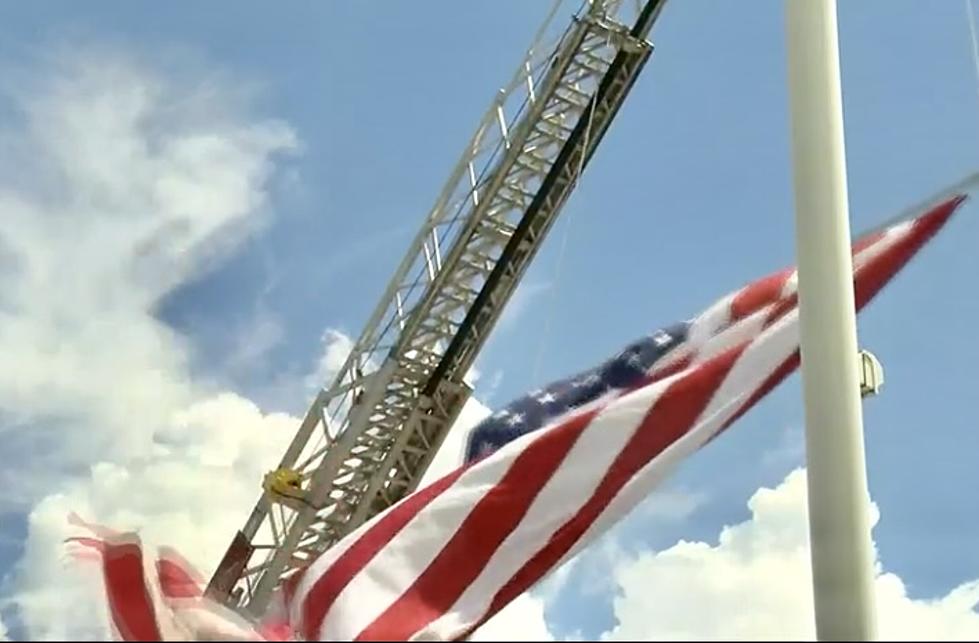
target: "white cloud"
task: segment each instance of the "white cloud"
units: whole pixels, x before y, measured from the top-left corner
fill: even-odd
[[[69,511],[122,529],[140,529],[148,539],[173,544],[204,569],[211,569],[256,497],[262,472],[276,459],[296,427],[295,418],[266,414],[236,394],[212,392],[188,377],[188,343],[154,315],[164,296],[230,254],[263,219],[280,154],[297,149],[296,135],[283,123],[250,117],[239,90],[203,69],[192,75],[164,72],[125,53],[79,48],[60,56],[49,56],[27,74],[7,75],[2,98],[18,115],[0,135],[4,147],[0,167],[0,262],[0,418],[6,438],[31,458],[7,468],[5,480],[21,480],[22,501],[31,502],[26,548],[14,579],[12,599],[31,639],[104,637],[106,630],[98,581],[87,570],[67,563],[63,544]]]
[[[550,641],[555,640],[548,628],[544,616],[545,600],[526,594],[517,598],[471,635],[470,640],[475,641]]]
[[[319,359],[313,370],[305,379],[305,385],[308,391],[312,392],[331,384],[333,379],[343,366],[354,344],[354,340],[342,332],[336,329],[328,328],[321,337],[322,351]]]
[[[173,79],[129,58],[105,52],[76,51],[49,59],[29,83],[6,87],[5,98],[21,116],[1,134],[8,154],[0,174],[1,249],[10,268],[0,272],[0,408],[21,422],[67,418],[74,428],[59,435],[77,459],[148,448],[153,429],[173,409],[186,405],[194,396],[185,378],[185,341],[152,315],[164,296],[230,252],[256,224],[266,204],[276,154],[296,148],[295,135],[282,123],[249,119],[228,106],[238,94],[214,84],[214,79]]]
[[[619,594],[613,603],[617,626],[604,636],[612,640],[760,640],[798,640],[815,638],[806,507],[805,470],[795,470],[775,489],[759,489],[748,503],[752,518],[722,531],[717,545],[681,541],[669,549],[621,559],[613,572]],[[879,562],[876,589],[880,638],[887,640],[975,640],[979,635],[979,613],[974,611],[979,599],[979,579],[958,587],[944,596],[929,600],[909,599],[903,581],[893,573],[880,572]]]
[[[157,447],[153,456],[125,461],[103,461],[93,464],[87,477],[68,482],[39,502],[30,515],[27,549],[21,563],[20,591],[15,598],[32,638],[47,639],[76,636],[79,627],[97,631],[104,621],[92,622],[90,617],[103,611],[98,579],[88,570],[67,565],[62,542],[68,531],[65,518],[71,511],[114,527],[138,530],[147,542],[174,546],[205,573],[210,573],[257,497],[262,474],[271,467],[297,426],[298,419],[283,415],[264,415],[250,401],[228,393],[203,400],[174,415],[172,424],[157,434]],[[74,616],[56,608],[68,595],[79,613]]]

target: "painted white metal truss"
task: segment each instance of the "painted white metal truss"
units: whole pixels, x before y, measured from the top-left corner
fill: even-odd
[[[472,391],[464,380],[480,349],[651,52],[646,36],[664,1],[637,2],[631,28],[621,22],[626,11],[618,2],[586,1],[562,33],[549,32],[561,3],[557,1],[511,82],[499,91],[356,343],[332,382],[316,396],[275,474],[271,476],[244,527],[236,535],[209,586],[211,594],[258,615],[263,612],[277,584],[375,514],[399,500],[415,488]]]

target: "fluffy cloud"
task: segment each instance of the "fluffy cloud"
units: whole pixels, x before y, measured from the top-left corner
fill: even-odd
[[[517,598],[486,623],[469,638],[473,641],[553,641],[554,637],[549,630],[544,616],[545,600],[531,595],[526,594]]]
[[[210,78],[172,78],[122,56],[102,51],[74,51],[71,55],[53,56],[24,83],[8,83],[3,97],[19,117],[0,136],[5,142],[0,169],[0,211],[3,215],[0,250],[5,266],[0,272],[0,408],[19,425],[57,421],[59,437],[82,462],[98,454],[127,454],[150,447],[152,433],[171,411],[192,402],[194,394],[185,377],[186,348],[182,339],[152,315],[164,296],[233,250],[258,221],[265,206],[276,156],[297,146],[294,134],[283,123],[251,119],[234,106],[239,96]]]
[[[211,569],[256,496],[260,478],[294,432],[296,418],[266,414],[238,395],[211,391],[190,379],[188,343],[154,315],[164,297],[235,250],[267,212],[280,155],[297,149],[297,138],[286,124],[249,115],[243,93],[214,74],[167,71],[117,51],[78,49],[67,55],[49,55],[27,73],[8,74],[2,101],[16,116],[1,134],[0,207],[5,224],[0,233],[0,423],[8,443],[25,455],[32,468],[10,466],[3,483],[19,484],[12,495],[30,501],[28,541],[16,571],[11,599],[30,639],[105,637],[105,622],[97,580],[84,568],[67,563],[63,545],[69,512],[124,529],[139,529],[148,539],[173,544],[204,569]]]
[[[680,542],[665,551],[643,553],[634,558],[621,559],[613,572],[619,595],[613,603],[617,626],[603,637],[610,640],[798,640],[815,638],[806,507],[806,481],[804,469],[792,472],[777,488],[757,490],[748,503],[752,518],[722,531],[717,546],[702,542]],[[934,600],[909,599],[902,579],[891,573],[884,573],[879,561],[876,589],[880,638],[887,640],[975,640],[979,635],[979,614],[974,610],[979,600],[979,580],[967,583]]]
[[[354,340],[338,330],[330,328],[325,331],[321,337],[322,347],[322,353],[314,369],[304,380],[307,391],[313,393],[319,388],[327,385],[343,366],[354,344]]]
[[[233,394],[226,393],[194,403],[174,416],[171,424],[156,435],[157,447],[153,455],[145,458],[95,462],[87,477],[69,480],[39,502],[30,513],[28,546],[21,562],[21,576],[15,601],[32,638],[46,639],[79,637],[79,630],[92,633],[97,639],[105,630],[100,580],[89,566],[66,563],[62,541],[67,532],[66,517],[72,511],[110,526],[138,530],[147,542],[174,546],[199,568],[210,573],[257,496],[260,477],[271,466],[297,425],[297,419],[283,415],[265,415],[252,403]]]

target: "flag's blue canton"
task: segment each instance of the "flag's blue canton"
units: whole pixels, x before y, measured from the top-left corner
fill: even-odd
[[[686,340],[689,323],[683,322],[662,329],[631,344],[614,357],[596,367],[519,398],[477,425],[470,434],[466,452],[466,463],[483,457],[525,434],[540,428],[555,418],[593,401],[610,390],[627,388],[637,383],[668,352]]]

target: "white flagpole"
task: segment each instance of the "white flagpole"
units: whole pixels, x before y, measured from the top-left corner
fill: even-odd
[[[805,405],[810,534],[817,638],[821,640],[872,640],[877,632],[873,599],[873,568],[861,403],[859,392],[858,358],[846,176],[836,8],[836,0],[786,0],[787,46],[796,213],[796,237],[799,284],[802,373]]]

